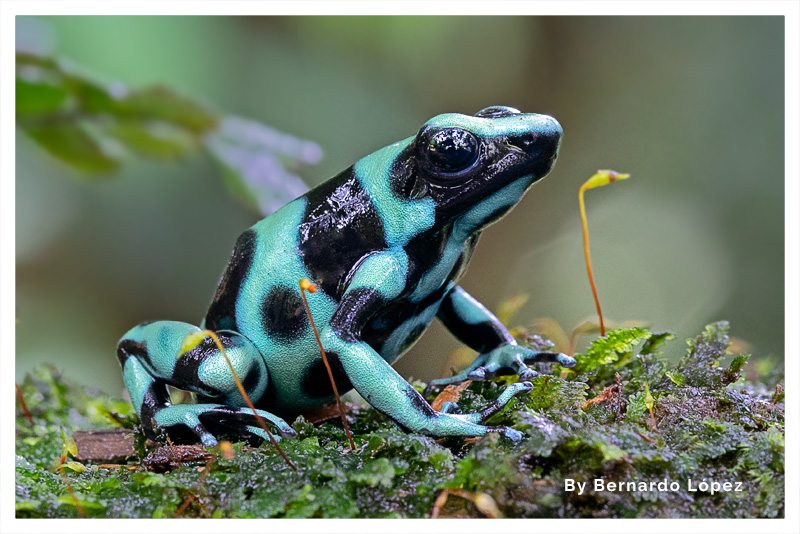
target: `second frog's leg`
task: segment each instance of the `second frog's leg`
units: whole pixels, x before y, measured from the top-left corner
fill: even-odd
[[[198,437],[205,446],[215,446],[218,435],[233,435],[239,438],[257,437],[268,439],[252,411],[246,405],[226,360],[211,337],[199,335],[203,331],[194,325],[172,321],[160,321],[136,326],[124,335],[118,345],[118,357],[123,368],[123,377],[133,404],[148,436],[154,439],[160,428],[178,442]],[[217,335],[250,400],[255,403],[261,398],[266,390],[268,376],[265,362],[258,350],[247,338],[235,332],[219,331]],[[201,403],[174,405],[170,403],[167,385],[196,393]],[[257,413],[265,420],[276,426],[283,436],[292,437],[297,434],[284,420],[262,410]]]

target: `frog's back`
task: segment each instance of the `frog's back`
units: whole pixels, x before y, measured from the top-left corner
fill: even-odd
[[[241,333],[255,344],[267,362],[271,379],[269,398],[264,400],[273,410],[280,399],[294,399],[295,403],[315,405],[327,399],[327,388],[305,383],[321,363],[318,348],[308,321],[298,286],[299,279],[307,278],[320,285],[320,290],[307,296],[315,322],[320,328],[328,323],[345,288],[348,274],[368,254],[387,248],[383,225],[372,200],[359,181],[351,167],[283,207],[246,231],[238,238],[228,265],[206,316],[204,327],[214,330],[233,330]]]
[[[338,175],[310,191],[302,197],[306,202],[304,215],[299,225],[298,250],[311,279],[320,286],[326,294],[338,301],[346,285],[348,274],[365,256],[388,248],[382,221],[373,199],[360,182],[352,166]]]

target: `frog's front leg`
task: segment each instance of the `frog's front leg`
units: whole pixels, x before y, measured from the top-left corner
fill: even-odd
[[[202,330],[192,324],[170,321],[160,321],[136,326],[124,335],[118,344],[118,356],[123,369],[124,381],[148,437],[155,438],[160,428],[176,441],[186,441],[196,437],[206,446],[216,445],[218,435],[232,435],[238,438],[258,437],[268,439],[252,411],[247,408],[227,363],[211,337],[198,335]],[[235,332],[219,331],[217,335],[250,400],[255,403],[264,394],[268,380],[266,365],[257,348],[245,337]],[[167,385],[197,393],[200,404],[171,405]],[[259,416],[275,425],[283,436],[292,437],[297,434],[285,421],[265,411],[258,410]]]
[[[491,432],[497,432],[515,440],[521,439],[522,433],[508,427],[489,427],[479,424],[504,406],[517,393],[530,390],[533,386],[528,382],[515,384],[505,390],[499,400],[479,412],[468,414],[452,414],[438,412],[371,347],[361,340],[361,331],[371,317],[388,301],[397,297],[404,288],[407,260],[402,252],[374,254],[362,263],[343,296],[327,327],[322,330],[321,339],[329,358],[338,361],[354,388],[375,408],[388,416],[405,429],[433,436],[476,436]]]
[[[499,320],[484,306],[459,286],[455,286],[446,295],[439,309],[437,316],[454,336],[480,354],[464,371],[451,377],[433,380],[429,383],[428,388],[461,382],[468,379],[475,380],[482,380],[493,377],[498,371],[510,371],[519,375],[521,380],[529,380],[538,374],[526,364],[537,362],[557,362],[564,367],[573,367],[577,361],[570,356],[561,353],[539,352],[518,345],[513,337]]]

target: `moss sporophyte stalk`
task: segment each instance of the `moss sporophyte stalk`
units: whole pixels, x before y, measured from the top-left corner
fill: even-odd
[[[434,438],[403,431],[379,412],[350,394],[342,399],[357,450],[352,452],[336,409],[313,425],[302,416],[291,424],[298,437],[280,441],[281,448],[298,469],[294,472],[266,440],[256,447],[239,441],[226,456],[201,449],[174,454],[170,461],[144,461],[152,453],[129,403],[68,381],[51,366],[39,367],[19,384],[35,425],[30,426],[20,405],[16,422],[16,516],[21,517],[80,517],[80,509],[88,517],[224,517],[431,517],[539,517],[782,517],[784,513],[784,409],[780,368],[761,376],[726,349],[729,343],[727,323],[713,323],[691,341],[684,357],[673,365],[658,355],[671,336],[641,328],[615,329],[576,356],[580,364],[560,378],[558,374],[532,378],[533,390],[514,399],[505,410],[494,414],[486,424],[509,425],[524,435],[519,444],[491,434],[478,439]],[[108,461],[84,459],[78,431],[115,428],[134,434],[134,448],[120,468],[109,468]],[[498,398],[513,377],[499,377],[485,382],[472,382],[460,394],[458,405],[468,412]],[[533,335],[519,341],[537,350],[547,350],[551,343]],[[586,403],[617,383],[619,373],[620,391],[597,403]],[[78,440],[77,448],[65,447],[61,432]],[[654,428],[646,401],[646,386],[652,400]],[[51,472],[66,450],[62,468]],[[681,385],[666,375],[684,376]]]

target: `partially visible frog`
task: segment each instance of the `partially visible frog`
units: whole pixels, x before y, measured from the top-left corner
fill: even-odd
[[[483,109],[473,116],[450,113],[431,118],[415,135],[377,151],[254,225],[240,236],[201,327],[174,321],[143,322],[126,333],[117,345],[125,383],[148,436],[154,437],[161,428],[175,441],[199,440],[208,447],[216,444],[219,435],[267,438],[236,386],[231,371],[211,338],[186,346],[186,337],[208,328],[217,334],[258,413],[286,438],[297,435],[283,418],[333,401],[332,388],[302,301],[298,281],[308,277],[321,287],[308,300],[340,393],[355,388],[365,400],[406,430],[433,436],[476,436],[495,431],[515,440],[523,437],[519,431],[504,426],[488,427],[481,423],[504,407],[514,395],[531,390],[532,362],[555,361],[568,368],[576,361],[565,354],[537,352],[519,345],[494,315],[458,285],[482,230],[506,214],[555,163],[562,133],[559,123],[551,117],[499,106]],[[480,354],[467,369],[449,378],[433,381],[438,386],[469,380],[483,380],[499,372],[516,372],[522,381],[508,386],[497,400],[476,413],[438,412],[390,366],[406,353],[435,318],[439,319],[457,338]],[[167,385],[197,393],[198,404],[170,404]]]

